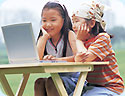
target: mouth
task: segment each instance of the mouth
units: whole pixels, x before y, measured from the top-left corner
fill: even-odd
[[[75,33],[77,33],[77,30],[74,30]]]
[[[54,30],[52,29],[46,29],[46,30],[48,33]]]

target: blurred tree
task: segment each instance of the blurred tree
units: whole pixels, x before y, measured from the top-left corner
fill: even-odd
[[[115,38],[110,39],[112,40],[112,44],[122,42],[120,41],[125,41],[125,28],[121,26],[118,26],[114,27],[110,29],[107,30],[107,32],[115,36],[113,37]]]

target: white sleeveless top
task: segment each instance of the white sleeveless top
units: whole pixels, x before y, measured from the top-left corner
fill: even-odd
[[[63,53],[64,39],[63,41],[64,36],[62,36],[58,42],[56,46],[54,46],[54,45],[49,38],[49,41],[48,39],[46,45],[46,49],[47,55],[52,55],[58,58],[62,57]],[[60,76],[65,76],[78,77],[79,73],[80,72],[66,72],[64,73],[59,73]],[[71,47],[68,41],[67,44],[66,56],[72,56],[73,54]]]
[[[52,55],[58,58],[62,57],[63,53],[64,40],[63,39],[64,36],[62,36],[59,41],[58,41],[56,46],[54,46],[54,45],[49,38],[49,40],[47,40],[46,47],[46,51],[48,55]],[[70,46],[69,42],[67,43],[66,56],[72,56],[73,54],[72,50]]]

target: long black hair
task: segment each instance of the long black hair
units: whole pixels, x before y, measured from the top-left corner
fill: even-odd
[[[71,19],[70,18],[68,14],[67,10],[65,6],[57,2],[47,2],[43,8],[41,16],[42,16],[43,12],[43,10],[47,8],[48,9],[54,9],[58,11],[64,20],[63,26],[61,30],[61,34],[64,35],[63,41],[64,39],[63,53],[62,57],[65,57],[66,56],[66,52],[68,39],[68,34],[69,30],[73,30],[72,27]],[[39,39],[39,37],[43,35],[42,30],[40,30],[37,40]],[[45,56],[47,53],[45,49],[44,54]]]
[[[100,23],[100,22],[95,21],[95,25],[91,30],[89,33],[94,35],[95,36],[96,36],[100,33],[107,33],[102,27]],[[112,38],[115,36],[108,33],[111,39]],[[85,19],[86,21],[90,21],[91,23],[91,19]],[[101,17],[105,16],[104,15],[103,13]]]
[[[102,27],[100,23],[96,21],[95,25],[90,32],[90,34],[94,34],[92,35],[96,36],[100,33],[107,33]],[[110,37],[111,38],[115,37],[114,36],[108,33]]]

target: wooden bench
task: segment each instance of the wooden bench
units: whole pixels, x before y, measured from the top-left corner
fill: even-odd
[[[68,95],[65,89],[61,79],[59,75],[58,74],[58,73],[65,72],[81,72],[75,89],[74,94],[73,96],[80,96],[84,85],[85,79],[86,81],[87,74],[88,72],[93,70],[93,65],[96,65],[109,64],[109,62],[83,62],[85,63],[79,62],[66,62],[64,63],[38,63],[26,64],[28,63],[24,64],[6,64],[0,65],[0,81],[5,92],[7,96],[22,96],[30,74],[35,73],[50,73],[58,91],[60,95],[61,96],[68,96]],[[23,76],[19,87],[15,95],[14,94],[12,91],[12,90],[6,78],[5,74],[23,74]]]

